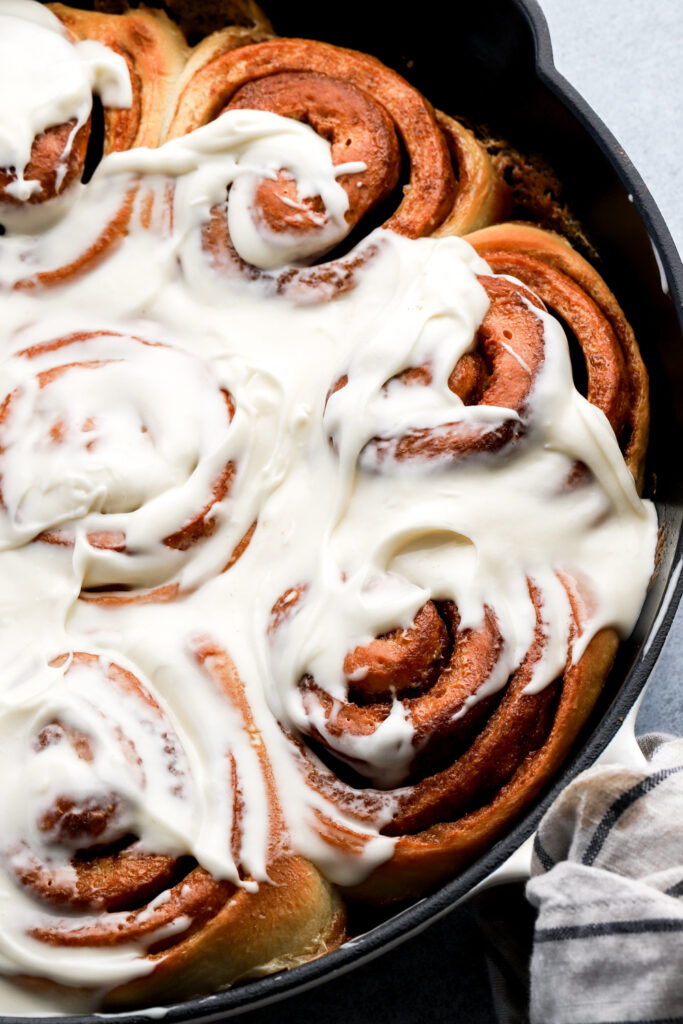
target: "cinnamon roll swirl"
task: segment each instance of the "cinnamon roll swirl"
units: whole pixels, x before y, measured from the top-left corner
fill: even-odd
[[[620,442],[626,462],[641,491],[649,427],[648,377],[632,330],[616,299],[595,269],[560,236],[527,224],[510,223],[497,225],[470,235],[467,239],[496,273],[512,275],[525,283],[543,299],[549,308],[564,320],[577,338],[583,354],[587,376],[587,399],[603,410]]]
[[[410,171],[396,210],[385,220],[384,227],[414,239],[433,232],[441,225],[450,232],[462,233],[493,221],[504,210],[506,191],[484,149],[466,128],[445,115],[437,114],[425,98],[396,73],[365,54],[307,40],[275,39],[242,48],[210,49],[193,62],[192,74],[183,82],[169,129],[169,139],[183,136],[230,110],[264,110],[305,123],[329,142],[336,178],[347,198],[342,211],[333,210],[313,188],[299,193],[296,179],[286,166],[256,184],[252,206],[258,230],[272,239],[287,241],[278,263],[318,261],[351,233],[376,207],[385,208],[400,182],[401,148],[405,149]],[[352,286],[356,270],[375,251],[371,249],[306,270],[287,270],[277,277],[278,289],[290,295],[329,295]],[[257,274],[248,254],[236,250],[231,235],[228,201],[214,207],[204,231],[204,244],[213,265],[224,270],[237,266],[247,277]],[[259,259],[256,264],[262,271],[268,267]]]
[[[178,577],[199,546],[211,540],[221,519],[228,515],[227,504],[238,471],[239,421],[234,427],[235,403],[226,385],[199,360],[168,346],[110,332],[87,332],[57,339],[19,351],[6,368],[8,379],[18,381],[0,405],[0,493],[3,548],[14,548],[34,541],[71,549],[85,592],[112,600],[115,592],[134,594],[164,584],[159,594],[166,597],[179,591]],[[233,563],[247,544],[253,526],[226,549],[222,530],[220,543],[224,554],[212,553],[221,569]],[[184,586],[195,585],[191,572],[183,574]]]
[[[313,750],[300,747],[301,761],[312,789],[345,815],[355,814],[356,823],[341,830],[333,815],[319,820],[320,835],[332,845],[362,851],[369,822],[379,823],[382,833],[395,839],[391,857],[360,883],[346,888],[349,897],[378,904],[417,896],[450,877],[487,848],[542,789],[564,759],[594,705],[618,646],[617,632],[605,629],[591,640],[584,654],[574,662],[574,646],[581,636],[580,597],[575,589],[576,581],[563,581],[572,610],[571,641],[564,676],[536,690],[534,675],[553,643],[544,620],[544,603],[548,597],[528,579],[528,596],[536,617],[531,643],[515,669],[509,664],[501,624],[492,608],[486,607],[481,625],[463,627],[455,605],[442,602],[424,604],[409,627],[393,630],[350,652],[343,662],[348,696],[332,695],[307,674],[300,682],[302,712],[297,725],[314,741]],[[367,783],[340,781],[332,765],[341,761],[382,789],[367,788]],[[290,592],[274,607],[274,617],[282,621],[282,602],[292,604]]]
[[[202,778],[191,738],[180,735],[173,717],[136,673],[101,654],[74,651],[54,658],[41,675],[26,678],[13,688],[11,704],[2,708],[3,762],[24,767],[17,786],[3,798],[2,862],[10,880],[22,895],[22,911],[11,927],[26,970],[25,986],[40,950],[60,949],[70,982],[85,988],[107,984],[110,1008],[183,998],[222,986],[264,965],[285,966],[334,948],[344,932],[340,901],[312,866],[286,849],[271,770],[264,750],[257,755],[230,742],[230,715],[250,716],[231,663],[205,639],[193,645],[192,655],[214,693],[212,708],[225,729],[223,791],[214,791],[214,812],[220,808],[225,834],[224,865],[202,811]],[[261,789],[270,806],[270,830],[263,864],[250,859],[250,823],[241,793]],[[218,878],[191,854],[214,845]]]

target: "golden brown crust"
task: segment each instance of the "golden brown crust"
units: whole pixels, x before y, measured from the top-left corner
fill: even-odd
[[[108,14],[71,8],[60,3],[50,3],[49,7],[65,26],[74,39],[91,39],[102,43],[124,58],[129,70],[133,94],[132,106],[121,110],[105,108],[105,153],[129,149],[138,146],[159,146],[172,97],[172,90],[186,62],[189,50],[180,29],[161,11],[142,7],[124,14]]]
[[[570,653],[563,675],[539,691],[527,689],[548,642],[540,594],[530,579],[527,586],[536,612],[536,624],[531,646],[504,690],[468,706],[468,702],[494,668],[503,648],[495,614],[488,608],[481,630],[460,629],[457,611],[447,602],[437,607],[452,639],[449,652],[433,648],[429,637],[433,631],[423,623],[417,627],[417,643],[424,642],[434,655],[436,674],[426,674],[419,691],[402,694],[403,709],[419,737],[408,780],[396,792],[397,799],[383,833],[395,838],[394,854],[361,883],[344,891],[351,898],[378,904],[415,897],[440,884],[485,851],[540,793],[560,766],[592,710],[608,674],[619,643],[615,629],[600,630],[574,664],[571,652],[581,634],[589,598],[578,580],[560,574],[572,612]],[[377,727],[390,710],[381,693],[329,707],[312,679],[302,681],[304,701],[317,700],[328,717],[325,738],[313,729],[314,738],[325,744],[336,734],[363,735]],[[301,765],[308,772],[309,784],[337,806],[372,820],[382,802],[377,792],[340,781],[302,746]],[[326,842],[351,852],[363,849],[362,834],[321,815],[320,832]],[[305,591],[300,586],[283,597],[274,610],[272,629],[277,630],[294,613]],[[385,655],[380,641],[376,641],[361,651],[364,665]]]
[[[447,217],[432,233],[433,237],[442,237],[450,235],[464,235],[504,219],[510,200],[510,191],[497,171],[485,147],[467,127],[441,111],[436,111],[438,124],[446,139],[455,164],[458,185],[454,204]]]
[[[332,950],[343,941],[345,914],[338,894],[310,863],[298,857],[282,857],[269,868],[269,882],[262,882],[256,892],[237,891],[205,926],[169,951],[151,957],[154,968],[151,974],[118,987],[107,995],[104,1008],[111,1010],[170,1002],[216,991],[246,977],[296,966]]]
[[[468,130],[445,115],[435,112],[427,100],[401,77],[369,55],[310,40],[273,38],[261,43],[253,40],[266,32],[261,25],[238,31],[250,37],[247,45],[229,28],[197,46],[179,81],[175,111],[168,130],[168,138],[179,137],[235,107],[264,109],[306,122],[331,143],[334,164],[357,160],[366,164],[366,171],[342,175],[338,179],[349,195],[348,232],[370,211],[393,195],[399,179],[399,138],[407,154],[409,180],[397,198],[398,206],[384,226],[406,236],[464,233],[501,217],[506,207],[508,192],[482,144]],[[322,264],[317,270],[289,270],[275,287],[300,300],[309,302],[316,292],[324,299],[353,287],[355,275],[347,257]],[[215,206],[202,238],[211,264],[223,274],[236,270],[248,279],[260,276],[258,270],[245,264],[234,250],[226,227],[226,205]],[[259,191],[259,212],[274,230],[316,231],[320,226],[314,215],[303,224],[282,223],[287,206],[295,198],[293,182],[279,176],[277,182],[265,181]],[[318,216],[321,212],[314,199],[304,201]]]
[[[187,103],[186,94],[191,94],[195,89],[194,80],[196,75],[233,50],[270,39],[274,37],[269,21],[254,4],[255,11],[253,21],[249,24],[229,25],[214,32],[195,45],[190,52],[186,62],[174,85],[172,103],[164,127],[164,138],[176,137],[171,125],[177,122],[179,105]]]

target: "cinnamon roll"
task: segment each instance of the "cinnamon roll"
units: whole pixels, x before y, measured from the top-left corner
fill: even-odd
[[[435,428],[412,428],[400,436],[378,436],[367,443],[361,455],[364,464],[380,466],[386,458],[401,461],[412,459],[449,460],[492,451],[519,442],[532,425],[529,415],[537,375],[545,362],[543,327],[533,308],[548,309],[563,318],[576,339],[585,364],[588,402],[603,411],[620,442],[627,465],[641,489],[649,422],[647,374],[630,327],[611,292],[594,269],[559,236],[524,224],[500,224],[472,234],[466,238],[498,276],[478,276],[489,298],[489,308],[477,331],[477,346],[461,356],[448,377],[448,387],[465,406],[508,408],[515,416],[502,425],[468,423],[467,418]],[[408,368],[384,384],[384,396],[398,385],[413,387],[432,384],[431,363]],[[334,384],[333,394],[348,383],[347,375]]]
[[[654,563],[658,529],[654,507],[640,498],[648,424],[647,376],[631,330],[605,282],[567,242],[537,226],[505,223],[509,195],[481,141],[376,58],[320,42],[277,38],[253,4],[238,5],[245,17],[190,47],[166,17],[146,10],[104,15],[16,0],[0,17],[46,61],[62,58],[77,98],[58,82],[54,112],[35,120],[37,88],[0,146],[5,204],[18,216],[0,242],[3,325],[0,391],[0,760],[22,768],[17,787],[1,786],[0,890],[8,910],[0,932],[0,992],[12,1011],[18,986],[43,1013],[69,1007],[77,993],[87,1009],[145,1006],[207,994],[255,974],[295,966],[343,942],[346,899],[389,904],[427,892],[488,848],[543,791],[589,718],[617,648],[636,621]],[[104,154],[88,183],[97,114],[93,88],[104,106]],[[131,91],[114,102],[83,53]],[[33,207],[46,213],[34,238],[26,226]],[[6,98],[0,104],[0,129],[11,121]]]
[[[398,189],[403,146],[409,165],[409,176],[396,210],[384,221],[388,229],[415,239],[442,227],[461,234],[494,221],[505,207],[506,190],[483,147],[466,128],[444,114],[436,114],[426,99],[395,72],[365,54],[309,40],[275,39],[242,48],[211,48],[192,63],[192,74],[183,81],[169,130],[169,139],[181,137],[230,110],[264,110],[304,123],[329,142],[335,177],[346,199],[338,209],[312,187],[300,193],[301,179],[285,165],[255,184],[252,204],[258,231],[280,246],[279,265],[319,260],[344,239],[378,207],[384,209]],[[371,249],[306,270],[288,269],[276,276],[278,290],[301,296],[336,294],[352,285],[357,267],[375,251]],[[202,236],[211,263],[224,271],[237,265],[247,277],[272,268],[269,260],[235,248],[228,201],[215,205]]]
[[[168,346],[110,332],[86,332],[53,340],[19,351],[5,370],[16,383],[0,407],[0,494],[3,548],[14,548],[33,541],[72,549],[83,589],[91,595],[124,591],[132,597],[141,590],[165,584],[158,593],[165,597],[177,593],[181,585],[177,580],[198,546],[212,539],[220,518],[229,515],[226,506],[239,467],[239,423],[231,430],[237,409],[228,387],[203,362]],[[243,543],[212,553],[219,571],[234,562],[248,542],[253,526],[249,523]],[[184,572],[184,586],[190,585],[193,573]]]
[[[497,273],[511,275],[526,283],[566,322],[576,337],[582,350],[587,376],[587,399],[603,410],[620,442],[626,462],[641,491],[649,427],[648,377],[632,330],[616,299],[595,269],[560,236],[527,224],[502,224],[471,234],[467,240]]]
[[[6,235],[0,273],[3,282],[19,289],[54,286],[87,272],[121,244],[133,215],[137,189],[134,182],[115,194],[95,181],[88,190],[83,187],[103,154],[159,142],[172,84],[184,63],[187,48],[178,29],[161,13],[142,11],[118,15],[97,14],[56,4],[37,8],[28,22],[11,7],[1,15],[2,65],[6,81],[3,92],[13,100],[3,113],[0,155],[0,222]]]
[[[563,242],[537,229],[500,225],[471,236],[475,246],[503,276],[475,275],[484,296],[483,311],[461,331],[471,342],[459,356],[457,324],[428,333],[434,322],[429,304],[408,294],[403,315],[389,322],[365,350],[358,350],[328,395],[324,416],[343,479],[359,474],[344,496],[351,523],[356,502],[366,515],[383,499],[383,523],[360,556],[343,520],[329,539],[326,561],[307,580],[285,590],[273,606],[269,629],[283,717],[294,734],[310,738],[299,754],[312,788],[339,810],[354,807],[362,834],[371,820],[396,841],[392,857],[350,892],[355,897],[379,902],[417,894],[448,877],[486,848],[556,770],[592,709],[616,651],[619,633],[595,612],[605,593],[595,571],[596,539],[643,474],[640,439],[648,430],[643,401],[646,374],[619,310],[600,278]],[[538,294],[573,327],[587,363],[588,400],[573,389],[566,338]],[[332,845],[344,840],[332,814],[320,830]],[[344,640],[331,639],[324,657],[311,633],[336,630]],[[610,445],[609,468],[594,445],[598,437]],[[576,529],[592,537],[584,562]],[[495,503],[505,495],[505,520]],[[411,311],[418,321],[404,328]]]
[[[59,950],[69,985],[110,988],[105,1004],[112,1008],[191,996],[226,984],[270,963],[273,969],[298,962],[335,947],[344,931],[340,900],[311,865],[287,851],[283,841],[271,770],[265,752],[255,753],[231,740],[231,717],[249,714],[229,661],[216,655],[209,640],[194,644],[192,655],[207,677],[213,715],[224,722],[224,779],[216,779],[213,813],[220,811],[221,826],[213,830],[202,806],[203,760],[187,735],[180,735],[172,714],[162,706],[141,678],[104,654],[69,652],[53,658],[42,673],[19,682],[2,714],[3,764],[23,767],[12,792],[3,794],[2,862],[11,884],[21,892],[21,912],[10,926],[27,985],[41,951]],[[261,792],[270,805],[270,828],[261,862],[250,853],[252,826],[241,793]],[[211,848],[216,874],[199,865],[189,850]],[[56,991],[65,978],[51,979]]]

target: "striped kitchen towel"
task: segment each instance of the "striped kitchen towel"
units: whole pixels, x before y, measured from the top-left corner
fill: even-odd
[[[683,1024],[683,739],[649,735],[640,741],[649,762],[643,770],[611,765],[589,769],[568,786],[543,818],[535,841],[531,880],[527,886],[527,897],[538,910],[531,963],[530,1024]]]

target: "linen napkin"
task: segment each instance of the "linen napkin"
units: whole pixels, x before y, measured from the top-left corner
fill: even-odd
[[[569,785],[544,816],[535,839],[531,878],[526,890],[528,900],[537,908],[530,973],[530,1024],[660,1024],[683,1021],[683,740],[652,734],[639,740],[649,763],[642,770],[616,765],[598,766],[583,773]]]

